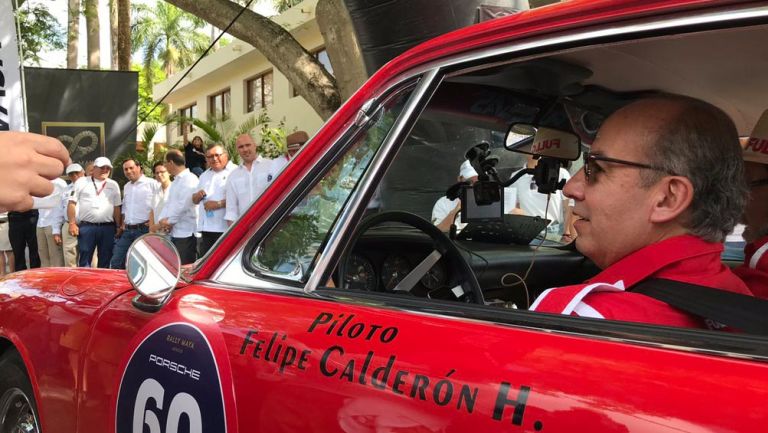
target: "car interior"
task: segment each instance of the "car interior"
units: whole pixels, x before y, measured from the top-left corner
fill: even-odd
[[[418,117],[374,191],[365,215],[346,244],[345,253],[327,287],[474,303],[503,308],[525,309],[547,288],[579,283],[600,271],[572,245],[534,229],[533,239],[498,236],[462,236],[460,227],[446,234],[435,229],[431,219],[434,203],[447,194],[460,200],[462,190],[471,189],[479,206],[478,188],[456,186],[460,166],[470,155],[478,172],[496,183],[496,199],[510,199],[502,187],[525,165],[530,144],[537,131],[551,129],[577,138],[583,150],[588,149],[603,120],[617,109],[642,96],[666,92],[693,96],[720,107],[733,119],[741,136],[747,136],[767,106],[764,95],[768,94],[768,79],[760,72],[768,67],[763,41],[768,40],[768,25],[752,25],[739,28],[718,29],[671,35],[657,34],[629,41],[604,41],[543,56],[473,60],[450,68]],[[345,192],[334,197],[325,229],[310,225],[294,234],[307,240],[294,261],[272,257],[272,266],[264,266],[258,258],[270,249],[263,244],[250,261],[257,270],[275,272],[279,263],[291,262],[284,271],[302,281],[319,255],[336,218],[368,166],[370,157],[350,170],[349,161],[341,160],[331,172]],[[543,156],[539,161],[557,161],[549,176],[562,166],[572,176],[582,167],[578,156],[572,160]],[[530,224],[530,217],[510,218],[506,209],[493,215],[498,225]],[[548,189],[534,176],[539,191]],[[285,232],[291,225],[284,223],[277,232]]]

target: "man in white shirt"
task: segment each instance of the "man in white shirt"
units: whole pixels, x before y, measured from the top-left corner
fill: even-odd
[[[198,206],[198,230],[201,234],[198,251],[199,258],[205,255],[226,229],[227,225],[224,219],[226,208],[226,181],[230,174],[237,166],[229,162],[228,155],[225,149],[219,144],[214,144],[207,147],[205,151],[208,169],[200,175],[198,189],[192,196],[192,202]]]
[[[165,204],[161,212],[158,224],[163,231],[170,233],[172,241],[178,250],[180,254],[182,264],[193,263],[196,259],[196,239],[194,235],[197,223],[197,208],[192,201],[192,195],[198,190],[199,178],[186,168],[184,155],[176,150],[171,150],[165,156],[165,167],[174,178],[168,191]]]
[[[54,238],[54,227],[57,223],[57,217],[61,203],[61,197],[63,192],[67,186],[66,182],[60,178],[50,180],[54,187],[54,191],[49,195],[43,198],[33,197],[33,208],[38,209],[39,213],[36,227],[37,247],[41,263],[41,267],[61,267],[64,265],[62,249]]]
[[[98,260],[97,264],[99,268],[108,268],[111,260],[116,232],[121,216],[120,210],[121,200],[119,185],[109,177],[112,171],[112,165],[109,159],[105,157],[99,157],[94,160],[92,175],[84,178],[75,183],[74,192],[70,197],[67,211],[69,223],[69,233],[74,236],[78,236],[78,266],[83,267],[90,267],[94,252],[98,246]]]
[[[150,212],[156,204],[161,192],[160,184],[154,180],[144,176],[140,163],[134,159],[128,159],[123,162],[123,171],[128,181],[124,186],[122,213],[122,224],[119,230],[120,236],[115,243],[110,268],[115,269],[125,269],[127,252],[134,240],[149,231],[149,218]]]
[[[83,168],[80,164],[74,163],[67,166],[65,171],[70,182],[61,194],[61,201],[56,213],[52,230],[54,242],[62,247],[64,266],[69,267],[75,267],[78,265],[77,254],[77,237],[69,234],[67,216],[67,210],[70,196],[74,194],[74,187],[76,182],[84,176],[84,172]]]
[[[257,152],[258,148],[253,138],[248,134],[243,134],[238,137],[236,141],[237,150],[242,160],[242,164],[232,172],[227,181],[226,188],[226,204],[225,221],[229,225],[244,213],[250,206],[263,192],[279,172],[280,167],[272,160],[261,157]]]
[[[564,196],[562,190],[558,190],[549,197],[545,194],[539,193],[532,174],[524,174],[511,186],[517,189],[517,202],[523,215],[537,216],[551,220],[546,230],[547,237],[554,240],[567,242],[571,240],[571,225],[573,201]],[[528,155],[526,167],[531,169],[536,167],[539,161]],[[559,172],[559,179],[570,180],[571,176],[566,169],[561,168]],[[547,208],[548,198],[550,203]]]

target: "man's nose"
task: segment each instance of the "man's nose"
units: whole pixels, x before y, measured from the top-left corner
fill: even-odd
[[[578,170],[578,172],[573,176],[569,180],[564,187],[563,190],[564,195],[567,197],[578,201],[583,200],[584,194],[584,187],[586,182],[585,175],[583,170]]]

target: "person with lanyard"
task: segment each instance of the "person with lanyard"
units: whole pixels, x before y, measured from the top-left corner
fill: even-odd
[[[77,237],[69,234],[67,219],[67,210],[70,196],[74,193],[75,183],[84,177],[84,170],[82,166],[76,162],[67,166],[65,172],[70,181],[64,190],[61,195],[61,200],[57,210],[53,227],[53,234],[54,242],[61,247],[63,255],[63,265],[67,267],[77,267],[78,263],[77,256]]]
[[[575,248],[604,270],[584,283],[545,290],[529,309],[535,311],[681,327],[721,329],[721,324],[686,312],[634,290],[650,282],[670,279],[670,285],[685,283],[751,296],[750,289],[722,262],[723,240],[741,218],[747,195],[741,149],[735,124],[723,111],[703,101],[679,95],[664,94],[638,100],[619,109],[604,122],[584,159],[584,167],[565,185],[564,194],[576,202],[573,210],[577,234]]]
[[[276,175],[273,171],[275,167],[271,160],[264,158],[258,154],[258,147],[252,137],[248,134],[242,134],[236,138],[236,148],[242,160],[242,164],[233,171],[226,182],[226,205],[225,220],[228,226],[242,215],[263,192]]]
[[[160,184],[154,180],[144,176],[140,163],[136,160],[131,158],[124,161],[122,165],[124,174],[128,181],[124,187],[122,211],[122,225],[119,231],[122,233],[115,243],[110,265],[111,269],[125,269],[127,252],[133,241],[142,235],[149,232],[149,221],[151,209],[155,206],[161,192]]]
[[[153,173],[153,177],[160,185],[161,189],[157,200],[150,213],[150,232],[155,233],[165,233],[160,229],[159,222],[159,216],[166,201],[168,196],[167,193],[170,187],[171,182],[169,173],[165,166],[165,162],[158,161],[152,166]]]
[[[121,220],[121,198],[119,185],[113,180],[109,178],[112,171],[111,161],[105,157],[99,157],[94,160],[92,174],[75,183],[74,191],[70,197],[67,212],[69,224],[69,234],[78,237],[78,266],[83,267],[90,267],[94,252],[98,246],[98,254],[97,267],[102,268],[109,268],[113,250],[115,237],[120,234],[117,228]]]
[[[743,236],[747,243],[744,249],[745,256],[743,265],[738,267],[734,271],[747,285],[756,296],[768,300],[768,150],[768,109],[761,117],[744,146],[743,155],[745,163],[745,172],[747,183],[750,189],[750,196],[744,214],[744,220],[746,224]]]
[[[231,172],[238,167],[229,162],[227,151],[219,144],[214,144],[207,147],[206,156],[209,168],[200,177],[198,191],[192,195],[192,202],[199,206],[198,213],[198,232],[202,233],[199,242],[198,254],[199,258],[206,254],[227,228],[224,218],[226,206],[226,181]]]
[[[159,216],[159,226],[162,231],[170,234],[172,241],[180,253],[181,264],[188,264],[195,261],[197,248],[195,234],[197,223],[197,207],[191,202],[192,195],[197,191],[199,180],[185,165],[184,155],[178,150],[170,150],[165,157],[165,167],[174,178],[169,188],[165,204]]]
[[[37,224],[36,234],[38,250],[38,254],[40,258],[41,267],[60,267],[64,266],[63,250],[55,238],[55,234],[60,231],[60,226],[56,227],[59,223],[59,209],[61,205],[62,195],[67,186],[66,182],[59,177],[51,181],[54,186],[54,191],[46,197],[33,199],[34,203],[33,208],[38,210],[39,214]]]

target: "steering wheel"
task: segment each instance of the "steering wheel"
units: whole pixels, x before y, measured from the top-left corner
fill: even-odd
[[[454,269],[458,268],[463,277],[460,283],[452,290],[454,295],[459,299],[483,305],[484,299],[480,286],[471,267],[455,244],[441,231],[428,221],[417,215],[401,211],[385,211],[366,218],[359,225],[353,235],[347,251],[341,261],[339,269],[339,282],[344,286],[344,279],[347,274],[349,256],[360,238],[371,227],[387,222],[395,222],[414,227],[431,238],[434,250],[417,265],[398,283],[392,292],[410,294],[412,289],[433,266],[444,256],[451,261]]]

